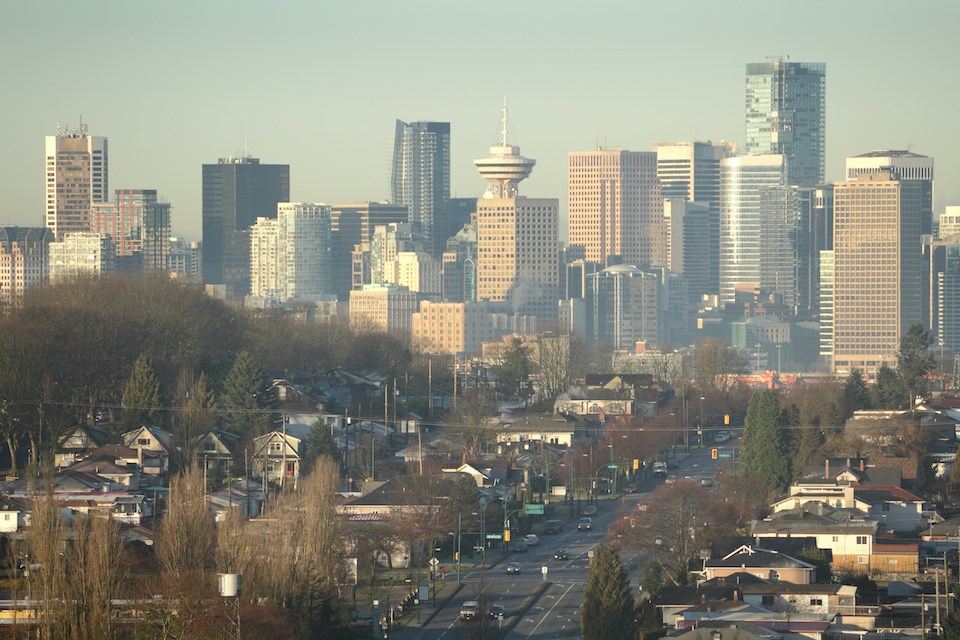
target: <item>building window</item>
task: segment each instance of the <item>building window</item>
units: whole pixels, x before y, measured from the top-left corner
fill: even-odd
[[[775,596],[771,595],[762,595],[762,605],[769,606],[774,605],[775,601]]]
[[[868,560],[868,556],[858,556],[858,564],[868,564],[869,558]]]
[[[137,445],[142,446],[146,446],[150,445],[150,439],[148,438],[139,438],[137,441]]]
[[[887,512],[891,511],[890,510],[891,505],[888,503],[883,503],[882,506],[882,511]]]
[[[856,539],[856,544],[859,545],[866,545],[867,543],[867,536],[857,536]]]
[[[810,605],[813,606],[822,606],[823,602],[821,598],[811,598],[810,601]]]

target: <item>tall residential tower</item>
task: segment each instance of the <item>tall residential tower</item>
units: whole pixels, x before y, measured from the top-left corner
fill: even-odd
[[[65,233],[90,231],[90,214],[93,204],[108,202],[108,159],[106,138],[88,135],[86,125],[82,123],[77,131],[68,129],[62,134],[58,131],[57,135],[45,137],[45,158],[46,227],[51,230],[57,239],[62,239]]]
[[[445,122],[416,122],[408,123],[397,119],[392,172],[392,203],[405,205],[408,210],[408,221],[419,225],[419,231],[433,255],[439,257],[443,251],[448,236],[444,215],[450,196],[450,124]]]

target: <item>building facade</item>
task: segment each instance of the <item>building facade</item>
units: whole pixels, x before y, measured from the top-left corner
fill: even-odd
[[[499,339],[500,335],[494,329],[488,304],[473,302],[436,302],[424,301],[420,303],[419,311],[412,316],[412,342],[426,353],[443,354],[456,356],[480,354],[483,343]]]
[[[591,277],[592,320],[592,341],[609,343],[615,349],[633,351],[637,342],[656,342],[658,338],[659,294],[659,279],[656,274],[642,271],[633,265],[616,265],[605,269]]]
[[[448,235],[444,216],[450,196],[450,122],[415,122],[409,123],[397,120],[396,125],[392,173],[392,203],[404,205],[408,211],[408,221],[418,226],[417,231],[424,239],[431,254],[438,257],[443,251]]]
[[[568,240],[571,245],[584,246],[586,261],[603,262],[610,256],[621,256],[624,262],[631,264],[662,265],[665,261],[663,250],[665,234],[661,193],[657,173],[657,154],[653,152],[638,152],[619,150],[599,150],[590,152],[573,152],[569,153],[568,188],[569,197]]]
[[[910,326],[923,320],[921,307],[923,274],[921,250],[921,235],[923,211],[923,185],[917,180],[897,180],[890,171],[863,174],[834,186],[834,259],[833,370],[845,373],[855,368],[874,373],[883,363],[893,364],[896,360],[900,338]]]
[[[355,331],[365,331],[374,330],[386,332],[397,332],[405,336],[410,336],[413,315],[418,309],[418,294],[395,285],[366,285],[360,290],[351,291],[349,299],[349,325]]]
[[[736,154],[736,144],[731,142],[690,141],[658,143],[654,145],[657,165],[657,176],[662,194],[664,198],[682,199],[706,206],[709,212],[708,231],[708,252],[706,257],[708,269],[708,293],[717,293],[719,289],[720,180],[720,161]]]
[[[786,159],[787,184],[810,186],[822,184],[825,174],[825,64],[789,61],[786,57],[779,57],[763,63],[751,63],[746,65],[746,154],[759,155],[783,155]]]
[[[108,202],[108,146],[106,137],[88,136],[86,125],[81,124],[79,130],[45,137],[45,169],[46,227],[53,232],[55,239],[61,239],[65,233],[90,231],[90,212],[92,204]]]
[[[290,183],[289,165],[262,165],[257,157],[222,158],[215,164],[203,164],[202,204],[203,264],[203,279],[206,284],[225,284],[230,295],[242,297],[250,291],[250,230],[260,217],[275,218],[278,203],[289,201]]]
[[[16,305],[28,288],[42,286],[47,280],[48,272],[49,246],[55,236],[51,228],[23,227],[9,227],[0,227],[0,301],[5,305]]]
[[[784,156],[780,155],[735,156],[721,161],[720,267],[720,297],[723,302],[734,303],[736,288],[746,286],[757,289],[760,285],[765,211],[762,206],[762,198],[770,189],[784,186],[786,177]]]
[[[49,244],[49,281],[54,283],[82,276],[97,276],[114,271],[116,256],[114,244],[108,234],[91,232],[66,233],[63,239]]]
[[[277,219],[259,218],[251,233],[251,296],[281,303],[294,298],[330,294],[331,248],[331,211],[328,205],[298,202],[277,204]]]

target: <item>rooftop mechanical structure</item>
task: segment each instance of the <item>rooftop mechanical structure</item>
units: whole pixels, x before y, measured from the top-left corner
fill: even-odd
[[[486,158],[476,159],[474,163],[482,177],[490,182],[492,191],[490,195],[495,198],[506,198],[516,196],[518,191],[518,184],[530,175],[536,161],[522,156],[519,146],[510,145],[507,140],[507,133],[508,111],[505,102],[502,108],[500,143],[489,148],[489,154]]]

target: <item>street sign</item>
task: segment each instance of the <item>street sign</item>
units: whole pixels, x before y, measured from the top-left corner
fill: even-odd
[[[546,565],[542,565],[541,570],[542,575],[542,579],[545,580],[548,573],[548,566]]]
[[[619,469],[619,465],[617,464],[608,464],[607,467],[609,469]]]
[[[496,533],[490,533],[486,534],[486,539],[497,540],[502,539],[502,534]]]
[[[527,515],[544,515],[544,504],[531,504],[525,504],[524,510]]]
[[[732,458],[733,456],[733,452],[726,451],[722,451],[720,452],[719,453],[719,458]]]
[[[436,557],[430,559],[429,563],[431,568],[435,570],[439,567],[440,562],[439,561]]]

